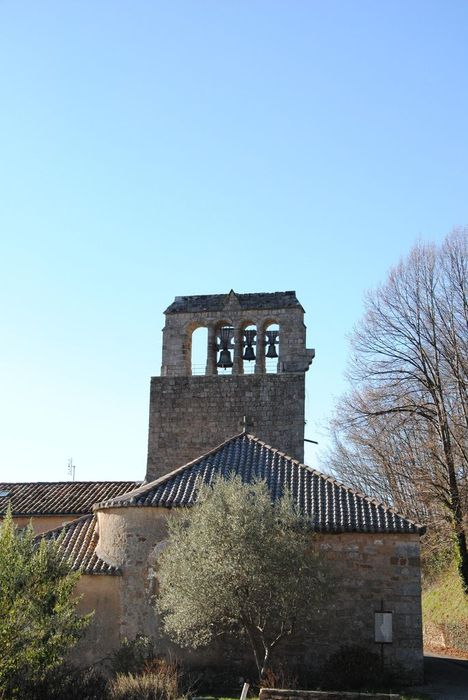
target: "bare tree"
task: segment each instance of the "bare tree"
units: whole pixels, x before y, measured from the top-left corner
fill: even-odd
[[[342,478],[376,495],[389,497],[397,507],[436,526],[447,523],[453,536],[464,590],[468,593],[467,517],[468,512],[468,326],[467,272],[468,268],[468,229],[453,231],[440,247],[423,244],[416,245],[407,258],[391,271],[386,282],[366,297],[364,317],[353,333],[349,377],[352,390],[342,401],[334,421],[335,447],[332,457],[335,469]]]

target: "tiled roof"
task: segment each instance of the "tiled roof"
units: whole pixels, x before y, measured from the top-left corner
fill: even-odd
[[[285,292],[263,293],[235,294],[241,308],[246,310],[265,309],[279,309],[296,307],[302,308],[296,296],[295,291],[287,291]],[[175,298],[174,302],[166,309],[165,314],[188,312],[222,311],[229,300],[230,294],[218,294],[214,295],[179,296]]]
[[[98,541],[97,522],[97,515],[89,514],[73,521],[62,527],[57,528],[37,536],[36,541],[44,540],[57,540],[63,532],[63,538],[60,548],[63,554],[63,559],[70,562],[73,570],[79,570],[85,574],[99,574],[116,575],[120,574],[119,569],[106,562],[95,554],[95,549]]]
[[[248,483],[256,479],[266,480],[274,500],[279,498],[287,486],[293,499],[311,522],[314,531],[338,533],[347,532],[380,533],[423,533],[425,528],[409,520],[391,508],[360,493],[315,470],[306,466],[264,443],[252,435],[240,434],[228,440],[210,452],[182,467],[150,483],[137,488],[131,493],[96,504],[95,509],[110,507],[143,506],[164,507],[168,508],[192,505],[196,499],[196,493],[200,480],[210,485],[217,476],[226,477],[231,473],[239,474],[243,481]]]
[[[139,486],[142,482],[134,481],[98,481],[76,482],[67,481],[60,482],[4,483],[0,483],[0,492],[6,492],[8,496],[0,496],[0,516],[5,513],[10,503],[15,516],[59,515],[72,514],[78,515],[92,512],[92,506],[95,502],[125,493]]]

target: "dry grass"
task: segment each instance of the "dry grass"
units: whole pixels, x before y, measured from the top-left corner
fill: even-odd
[[[147,664],[142,674],[119,674],[109,683],[109,700],[177,700],[180,696],[179,670],[175,663],[169,663],[163,660],[156,660]]]

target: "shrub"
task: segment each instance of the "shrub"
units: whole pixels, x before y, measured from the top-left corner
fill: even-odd
[[[240,695],[242,686],[245,681],[249,682],[250,678],[246,679],[240,674],[239,670],[231,665],[227,664],[226,667],[221,669],[215,666],[206,666],[202,669],[197,669],[198,673],[194,674],[194,680],[191,685],[195,687],[197,695],[217,695],[222,694],[227,697]]]
[[[107,696],[107,680],[101,672],[95,668],[79,669],[64,665],[50,673],[42,680],[29,689],[26,695],[22,695],[22,700],[65,700],[105,700]]]
[[[77,598],[72,595],[79,576],[71,571],[69,563],[63,560],[59,542],[37,541],[31,526],[22,530],[15,527],[10,509],[0,525],[0,690],[4,697],[25,699],[30,697],[36,685],[40,684],[53,670],[61,665],[65,656],[81,635],[89,622],[90,616],[81,617],[76,614]]]
[[[266,688],[285,689],[297,689],[299,686],[298,675],[292,671],[281,666],[278,666],[277,670],[267,669],[260,686]]]
[[[118,674],[114,680],[109,683],[109,700],[176,700],[182,696],[181,678],[178,666],[175,662],[169,662],[164,659],[154,659],[145,663],[143,673],[138,675],[132,674]]]
[[[146,663],[156,657],[156,652],[153,640],[147,636],[139,635],[132,640],[124,639],[119,648],[113,655],[111,663],[114,674],[139,674],[143,669]]]

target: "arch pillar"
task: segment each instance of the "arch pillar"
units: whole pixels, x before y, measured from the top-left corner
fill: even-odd
[[[263,323],[257,324],[256,349],[256,353],[255,374],[265,374],[265,331]]]
[[[216,358],[216,327],[211,323],[208,327],[207,350],[206,375],[217,375]]]
[[[233,363],[232,374],[236,375],[243,374],[243,361],[242,357],[243,349],[243,326],[241,325],[239,326],[235,326],[233,330],[234,344],[234,354]]]

